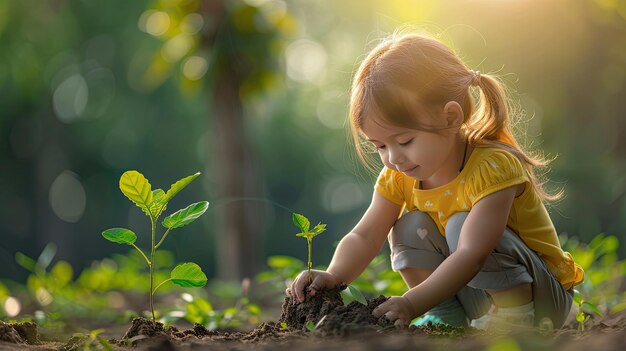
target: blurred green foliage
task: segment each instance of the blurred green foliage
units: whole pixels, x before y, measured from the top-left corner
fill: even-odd
[[[579,292],[579,301],[583,311],[590,314],[596,311],[584,305],[582,301],[588,301],[605,312],[617,312],[626,308],[626,293],[622,287],[626,282],[626,260],[620,260],[617,254],[620,242],[616,236],[603,234],[599,234],[588,244],[580,242],[575,238],[562,235],[560,239],[565,250],[569,251],[576,262],[580,264],[585,271],[585,281],[575,289]]]

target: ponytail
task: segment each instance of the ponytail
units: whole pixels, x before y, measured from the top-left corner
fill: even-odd
[[[481,75],[477,85],[480,91],[480,96],[476,111],[470,98],[469,103],[470,118],[462,128],[468,142],[476,147],[495,147],[506,150],[520,159],[528,176],[541,199],[546,202],[553,202],[562,198],[565,194],[561,188],[556,194],[549,194],[544,188],[546,181],[542,179],[544,174],[537,174],[537,169],[545,169],[552,160],[547,160],[538,154],[533,155],[523,150],[513,133],[511,126],[512,109],[509,104],[510,100],[504,84],[497,77],[490,75]]]

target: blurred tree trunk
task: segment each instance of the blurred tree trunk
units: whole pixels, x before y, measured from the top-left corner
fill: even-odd
[[[257,174],[245,129],[245,118],[239,91],[242,83],[246,77],[247,67],[242,67],[247,61],[239,57],[233,45],[232,38],[238,35],[229,23],[229,14],[226,7],[226,0],[205,0],[202,6],[203,15],[211,28],[203,35],[203,46],[210,51],[217,51],[213,71],[213,83],[209,90],[210,115],[214,139],[210,155],[218,186],[216,190],[217,199],[224,200],[220,206],[216,208],[216,248],[218,277],[222,279],[233,280],[253,275],[258,267],[259,240],[258,236],[260,227],[257,209],[249,201],[229,200],[245,197],[255,197],[257,193]]]

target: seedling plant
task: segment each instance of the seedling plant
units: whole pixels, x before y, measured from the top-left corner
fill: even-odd
[[[312,276],[311,272],[312,266],[312,241],[314,237],[320,234],[326,230],[326,224],[319,223],[310,231],[310,221],[306,217],[302,215],[297,213],[293,213],[292,216],[293,223],[299,228],[300,232],[295,235],[299,237],[303,237],[307,239],[308,253],[308,271],[309,285],[312,281]]]
[[[101,233],[104,238],[112,242],[129,245],[136,249],[145,260],[149,269],[150,281],[150,308],[153,321],[156,321],[153,302],[155,292],[164,284],[170,281],[175,284],[184,287],[195,288],[205,286],[207,278],[198,265],[191,262],[180,264],[171,271],[170,278],[163,281],[154,288],[154,272],[156,264],[156,251],[161,246],[171,230],[182,227],[192,222],[203,214],[207,210],[209,203],[205,201],[194,203],[164,218],[161,224],[167,229],[160,240],[156,243],[156,225],[159,218],[164,212],[169,201],[179,192],[201,174],[199,173],[183,178],[171,185],[167,192],[161,189],[152,190],[149,181],[139,172],[132,170],[124,173],[120,178],[119,185],[121,192],[147,215],[151,222],[151,238],[150,259],[135,243],[137,236],[131,229],[121,228],[110,228]]]
[[[581,294],[578,290],[574,289],[573,302],[578,308],[576,316],[576,320],[579,324],[579,331],[583,334],[585,327],[585,323],[589,320],[590,316],[583,311],[583,306],[589,309],[601,317],[603,316],[602,312],[598,308],[597,306],[583,299]]]

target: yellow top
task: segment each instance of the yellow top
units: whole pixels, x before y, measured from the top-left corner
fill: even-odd
[[[525,183],[526,187],[523,193],[514,200],[508,219],[507,226],[520,236],[524,243],[541,257],[555,277],[567,290],[583,281],[584,273],[580,265],[575,263],[570,253],[564,252],[561,248],[555,228],[544,205],[532,185],[519,159],[507,151],[497,148],[483,148],[477,147],[471,154],[464,168],[456,178],[447,184],[433,189],[421,190],[418,181],[398,171],[384,167],[379,176],[374,189],[390,201],[402,206],[406,205],[407,211],[419,210],[428,213],[437,225],[441,233],[445,236],[445,227],[449,218],[456,212],[469,211],[479,200],[488,195],[512,186]]]

